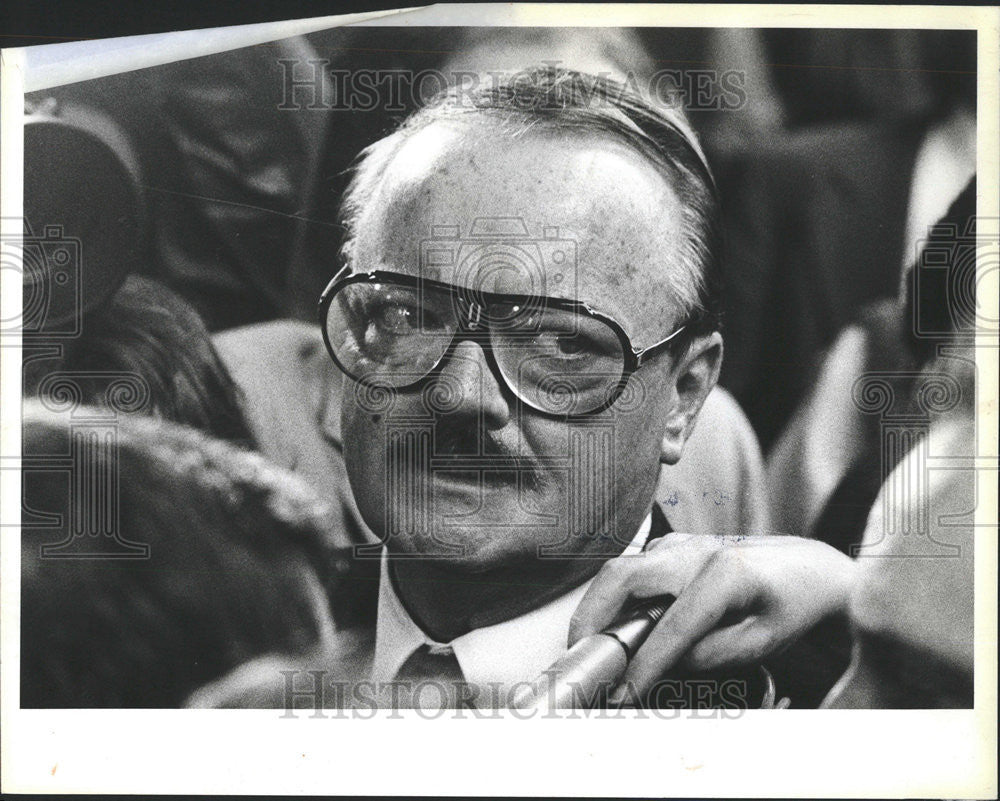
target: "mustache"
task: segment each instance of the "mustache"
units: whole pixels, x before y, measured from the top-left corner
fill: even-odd
[[[429,436],[426,446],[416,447],[412,436],[401,440],[390,436],[387,445],[387,464],[407,464],[430,473],[434,468],[455,471],[479,472],[481,481],[489,488],[507,487],[520,485],[536,492],[547,485],[548,479],[540,464],[529,455],[516,451],[487,429],[483,429],[470,420],[440,417],[424,429]]]

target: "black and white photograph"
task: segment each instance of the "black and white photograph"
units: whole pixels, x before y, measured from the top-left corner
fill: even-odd
[[[430,8],[105,38],[3,50],[3,781],[12,791],[119,788],[98,767],[72,767],[75,735],[89,730],[105,745],[157,730],[184,753],[239,729],[284,768],[208,775],[209,755],[162,779],[168,791],[987,796],[996,795],[998,9],[748,6],[728,19],[718,6]],[[513,773],[488,780],[471,758],[477,742],[514,762]],[[455,746],[468,781],[431,769],[437,737]],[[825,767],[809,775],[785,775],[800,749]],[[368,742],[368,768],[353,765],[344,741]],[[323,758],[345,763],[321,780]],[[377,754],[395,753],[403,776]]]

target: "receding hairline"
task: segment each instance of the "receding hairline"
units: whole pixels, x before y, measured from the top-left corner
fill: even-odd
[[[578,139],[595,139],[616,144],[626,150],[643,156],[647,163],[662,172],[664,167],[679,172],[685,169],[667,159],[649,143],[645,135],[622,114],[595,114],[576,109],[566,109],[559,115],[540,115],[524,110],[488,107],[471,110],[447,111],[439,114],[432,110],[419,111],[400,128],[361,151],[363,157],[387,147],[385,165],[391,162],[405,145],[430,129],[445,126],[458,130],[470,131],[478,127],[482,130],[482,138],[503,138],[514,140],[536,134],[563,138],[572,136]]]
[[[488,108],[462,114],[430,117],[417,126],[403,127],[374,143],[361,153],[361,164],[373,168],[363,179],[366,186],[354,188],[365,190],[355,200],[360,201],[350,212],[355,224],[370,219],[369,213],[377,204],[372,203],[385,188],[385,181],[398,161],[400,155],[419,138],[429,136],[432,130],[447,126],[457,133],[457,139],[463,143],[502,139],[512,142],[534,138],[544,139],[558,146],[572,138],[574,145],[585,141],[599,142],[627,157],[638,157],[645,166],[655,171],[667,192],[666,196],[683,208],[685,204],[676,176],[663,169],[662,160],[635,142],[626,140],[614,129],[581,124],[568,124],[557,118],[536,118],[527,113]],[[438,141],[430,155],[435,162],[443,162],[454,153],[448,149],[456,139]],[[497,126],[490,124],[497,119],[506,120],[508,124]],[[423,181],[433,173],[429,168],[418,180]],[[522,119],[512,119],[512,115],[522,115]],[[358,232],[351,230],[352,238]]]

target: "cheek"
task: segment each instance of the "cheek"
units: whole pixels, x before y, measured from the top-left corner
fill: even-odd
[[[617,412],[615,420],[616,456],[616,470],[619,480],[618,495],[629,502],[646,502],[654,491],[660,468],[660,457],[669,403],[666,391],[660,382],[652,382],[642,388],[644,392],[642,403],[635,407],[626,404],[622,410]]]
[[[622,446],[631,450],[635,455],[649,457],[652,453],[658,457],[665,428],[664,420],[658,415],[634,413],[620,416],[615,424],[616,436]]]
[[[651,462],[658,465],[662,439],[665,433],[670,405],[670,393],[666,382],[662,376],[652,373],[645,375],[641,371],[631,377],[629,391],[636,393],[630,397],[626,394],[613,410],[615,414],[614,423],[619,449],[629,456],[628,462],[640,467],[649,467]]]
[[[643,498],[652,493],[659,474],[662,431],[658,421],[643,417],[629,417],[619,418],[615,427],[617,492],[621,498]]]
[[[345,397],[341,419],[341,428],[345,460],[347,471],[356,495],[362,495],[379,490],[381,486],[375,479],[384,472],[384,458],[385,414],[361,409],[354,403],[354,399]]]

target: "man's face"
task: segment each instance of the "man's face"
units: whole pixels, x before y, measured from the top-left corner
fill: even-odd
[[[545,415],[519,402],[494,375],[478,342],[462,341],[427,388],[397,393],[391,405],[375,407],[354,381],[345,380],[342,422],[346,463],[359,510],[393,555],[450,561],[465,571],[475,573],[539,563],[545,555],[558,583],[594,571],[603,560],[622,551],[648,512],[657,475],[664,421],[676,397],[673,357],[663,352],[632,376],[627,395],[607,410],[579,421]],[[684,316],[667,285],[672,271],[679,270],[682,207],[673,191],[646,158],[606,137],[538,131],[515,137],[497,133],[487,119],[434,123],[411,137],[394,157],[357,227],[353,271],[387,270],[483,291],[556,297],[583,301],[620,322],[636,347],[644,349],[671,334]],[[477,250],[477,232],[498,243]],[[589,559],[558,559],[570,555],[597,557]],[[498,235],[513,232],[503,245]]]

